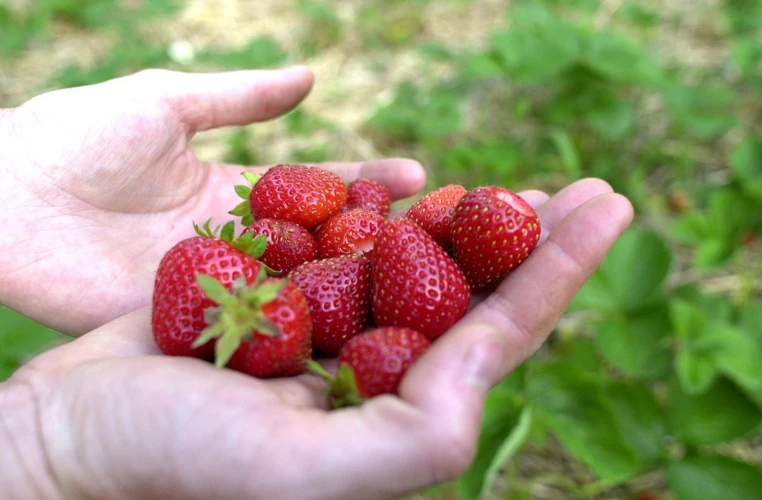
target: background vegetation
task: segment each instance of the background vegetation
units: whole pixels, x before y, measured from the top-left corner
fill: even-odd
[[[430,185],[498,183],[516,189],[535,187],[553,191],[582,176],[600,176],[633,200],[638,220],[576,300],[546,347],[493,391],[487,403],[478,458],[471,469],[455,483],[419,495],[428,498],[601,498],[752,499],[762,492],[762,257],[758,238],[762,232],[762,0],[342,0],[135,0],[21,0],[0,3],[0,107],[12,106],[43,90],[98,82],[150,66],[200,71],[271,66],[306,61],[319,77],[314,95],[298,110],[272,123],[199,136],[195,146],[202,157],[249,163],[351,159],[403,155],[420,159],[430,170]],[[31,355],[62,340],[59,335],[0,307],[0,380]]]

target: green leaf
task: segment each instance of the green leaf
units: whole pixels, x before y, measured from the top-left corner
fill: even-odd
[[[729,162],[741,188],[750,196],[759,201],[762,201],[762,140],[756,140],[747,138],[738,144],[731,152]]]
[[[280,280],[276,281],[272,281],[263,283],[257,288],[255,296],[257,303],[261,306],[274,301],[279,295],[283,289],[289,282],[286,280]]]
[[[230,302],[232,296],[226,287],[215,278],[205,274],[199,273],[196,277],[200,287],[209,298],[218,304],[223,305]]]
[[[631,103],[615,94],[601,93],[595,106],[588,108],[585,118],[587,122],[593,130],[605,138],[610,139],[622,139],[631,129],[635,122],[635,111]]]
[[[477,454],[471,466],[458,480],[458,491],[462,500],[479,499],[488,488],[494,479],[494,473],[510,459],[510,455],[527,439],[531,425],[531,410],[525,409],[523,413],[518,396],[522,386],[523,371],[520,369],[504,379],[489,393],[484,406]]]
[[[697,244],[705,240],[708,235],[711,235],[712,231],[711,220],[702,213],[697,211],[690,211],[684,213],[673,222],[670,233],[681,241],[686,243]]]
[[[250,184],[252,186],[256,185],[260,178],[260,176],[252,172],[247,171],[243,171],[242,175]]]
[[[222,228],[220,235],[220,239],[228,242],[232,242],[235,236],[235,223],[232,221],[228,221]]]
[[[635,453],[643,466],[650,466],[658,463],[662,456],[663,442],[666,435],[666,427],[661,410],[653,393],[645,387],[630,383],[616,382],[604,388],[604,396],[612,407],[615,417],[615,422],[623,439]]]
[[[261,317],[257,322],[256,329],[259,334],[268,336],[273,337],[280,337],[284,335],[277,325],[265,317]]]
[[[577,33],[574,27],[552,13],[539,2],[517,2],[511,11],[511,25],[508,30],[494,34],[491,39],[491,46],[493,52],[511,78],[520,82],[537,82],[546,81],[557,76],[575,63],[580,53],[580,45]]]
[[[696,446],[717,444],[745,436],[757,428],[762,421],[759,409],[751,402],[731,383],[721,378],[702,394],[695,396],[685,392],[676,379],[671,382],[669,388],[669,422],[671,433],[684,443]]]
[[[699,394],[707,390],[717,378],[718,370],[715,361],[710,353],[692,353],[684,349],[678,351],[676,359],[676,368],[677,374],[682,385],[687,392],[691,394]]]
[[[584,40],[583,51],[581,59],[589,68],[598,73],[607,80],[625,84],[650,85],[660,82],[661,76],[660,69],[656,60],[637,43],[617,32],[611,31],[590,32]]]
[[[598,376],[590,377],[567,363],[559,361],[538,367],[529,373],[527,391],[528,401],[538,417],[556,434],[564,445],[585,463],[604,481],[615,483],[627,479],[640,470],[643,465],[638,456],[621,434],[615,410],[605,397],[600,385],[602,381]]]
[[[742,462],[723,457],[690,457],[678,462],[671,463],[668,469],[668,487],[677,500],[706,500],[711,499],[734,500],[748,500],[759,497],[762,487],[762,469]]]
[[[71,339],[66,336],[62,335],[10,309],[0,306],[0,382],[8,378],[18,367],[37,354]]]
[[[252,225],[254,224],[254,220],[253,216],[249,213],[248,212],[241,220],[241,224],[247,227]]]
[[[498,477],[501,469],[524,445],[529,440],[532,423],[532,416],[531,409],[525,408],[519,417],[518,422],[510,434],[497,451],[489,468],[486,472],[481,494],[489,490]]]
[[[220,336],[215,347],[215,366],[221,368],[225,366],[233,355],[241,345],[241,336],[237,334],[233,334],[232,332],[227,332]]]
[[[248,186],[242,185],[236,185],[234,188],[237,195],[241,198],[247,202],[248,202],[251,192],[252,188]]]
[[[629,230],[615,243],[604,262],[575,298],[574,307],[578,309],[602,309],[610,311],[632,312],[650,305],[659,300],[662,294],[662,286],[670,267],[671,255],[663,240],[653,232],[641,230]]]
[[[204,329],[200,334],[194,341],[191,347],[195,349],[204,345],[210,341],[221,336],[223,332],[221,325],[213,325]]]
[[[561,130],[555,130],[550,133],[550,137],[557,150],[568,176],[573,179],[581,177],[581,168],[579,156],[573,141],[567,132]]]
[[[633,315],[607,316],[596,324],[595,346],[606,361],[610,363],[627,376],[645,379],[658,379],[669,373],[673,361],[669,341],[672,326],[670,320],[669,311],[665,304],[661,304],[656,307]]]

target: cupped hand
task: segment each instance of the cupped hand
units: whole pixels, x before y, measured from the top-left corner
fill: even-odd
[[[97,85],[56,91],[38,96],[16,109],[0,115],[0,225],[4,234],[0,241],[0,302],[63,332],[78,335],[150,303],[155,270],[164,252],[183,238],[193,235],[192,221],[200,223],[213,216],[220,223],[231,217],[226,214],[238,201],[232,187],[241,181],[242,166],[199,162],[189,145],[190,139],[200,131],[276,118],[298,104],[312,88],[312,76],[307,68],[297,67],[278,71],[248,71],[214,74],[188,74],[152,69]],[[322,165],[346,178],[367,177],[386,183],[396,200],[417,193],[425,183],[424,172],[416,162],[394,159],[363,163]]]
[[[160,357],[152,341],[148,309],[133,312],[67,345],[34,359],[10,381],[17,400],[35,400],[40,450],[36,455],[49,473],[32,475],[40,491],[59,492],[74,498],[155,498],[362,499],[391,498],[456,477],[468,467],[475,453],[483,401],[488,389],[539,348],[572,298],[632,220],[632,206],[602,181],[583,179],[550,198],[539,192],[522,193],[538,209],[544,228],[543,241],[527,260],[447,334],[443,335],[413,367],[401,384],[400,396],[377,397],[360,407],[327,412],[322,403],[322,381],[308,375],[282,380],[258,380],[227,370],[218,370],[200,360]]]

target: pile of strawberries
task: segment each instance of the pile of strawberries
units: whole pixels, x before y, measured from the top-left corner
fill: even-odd
[[[527,258],[540,238],[540,222],[534,210],[520,197],[507,189],[490,186],[468,190],[454,184],[431,192],[411,207],[405,216],[389,218],[391,199],[384,185],[363,178],[347,186],[336,174],[314,167],[279,164],[260,177],[244,173],[251,186],[239,185],[234,190],[244,200],[229,213],[240,218],[245,228],[237,237],[233,220],[220,228],[194,226],[198,235],[180,242],[166,253],[156,274],[151,325],[157,346],[167,355],[198,357],[261,378],[297,376],[309,370],[329,380],[329,397],[334,406],[356,404],[382,393],[395,393],[407,369],[446,331],[468,312],[472,292],[489,290]],[[322,357],[339,357],[339,372],[333,377],[312,360],[313,352]]]

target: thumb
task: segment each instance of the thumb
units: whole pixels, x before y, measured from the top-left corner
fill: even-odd
[[[146,70],[119,80],[131,86],[137,85],[160,93],[180,119],[193,132],[228,126],[244,125],[277,117],[289,111],[306,97],[313,85],[313,74],[305,65],[276,70],[249,70],[206,74],[186,73],[156,69]]]
[[[426,354],[414,364],[406,376],[400,388],[400,395],[404,400],[423,411],[436,425],[441,436],[446,437],[451,451],[441,458],[438,473],[447,478],[459,475],[470,465],[475,453],[480,427],[482,411],[485,398],[495,381],[501,378],[505,354],[505,342],[498,329],[486,323],[473,323],[457,326],[438,340]]]

